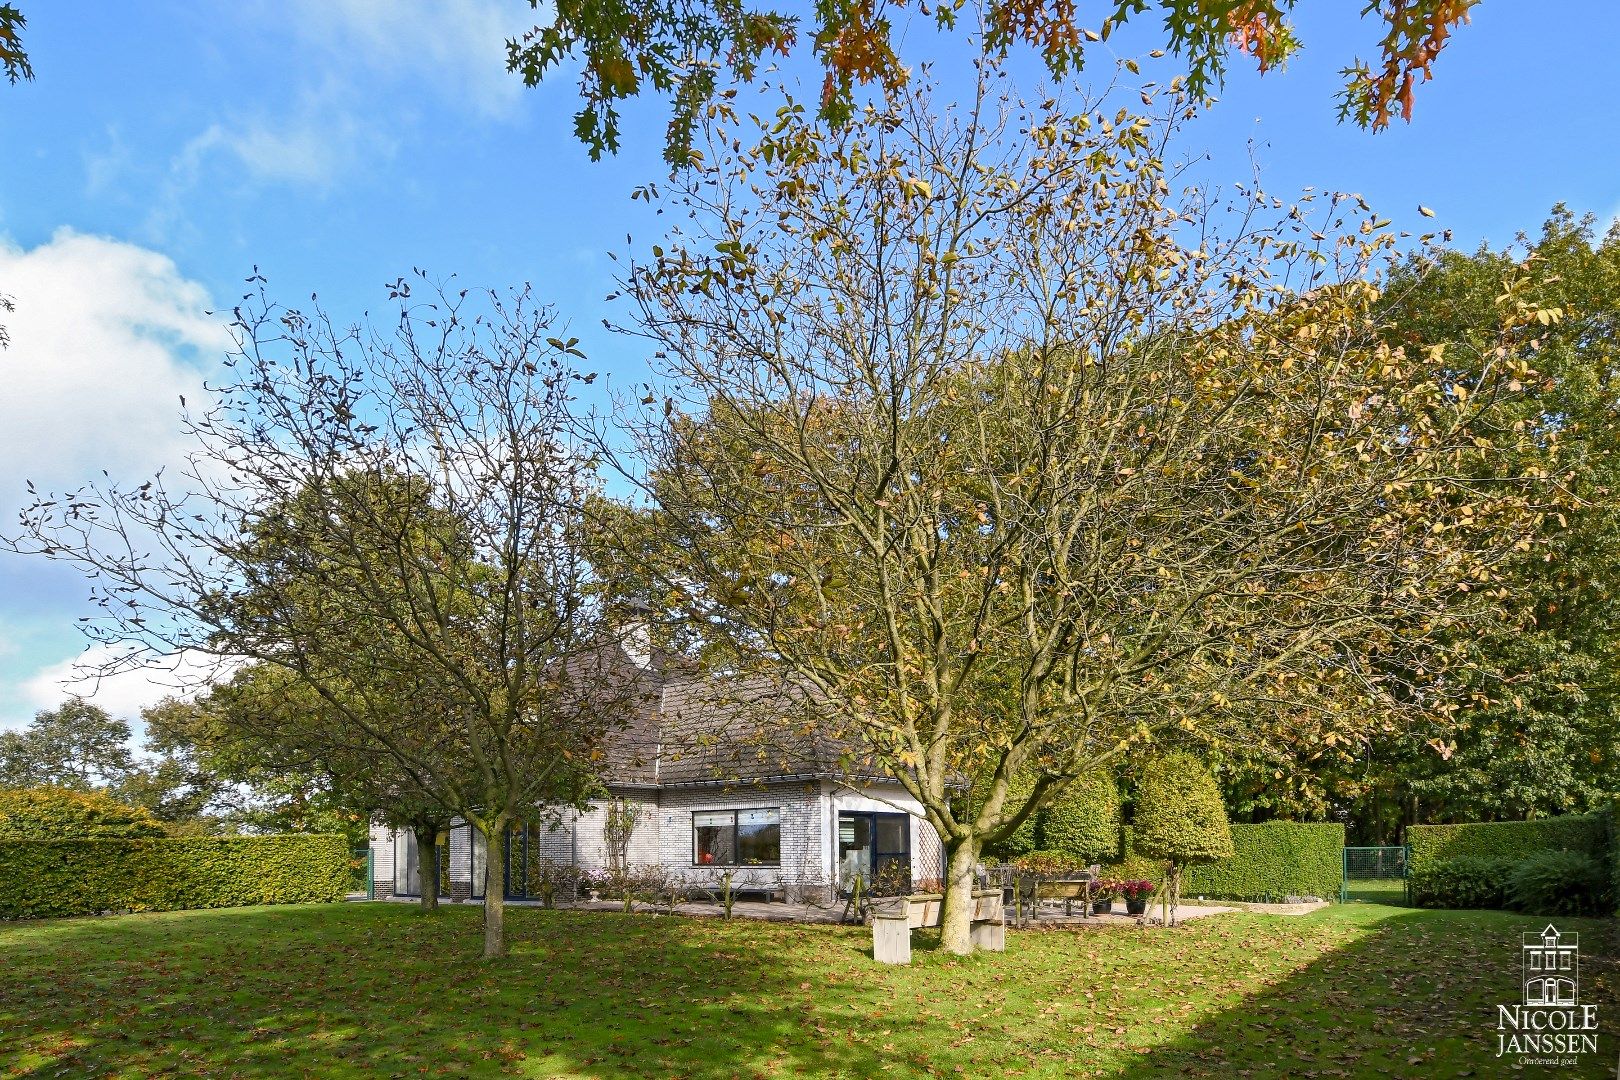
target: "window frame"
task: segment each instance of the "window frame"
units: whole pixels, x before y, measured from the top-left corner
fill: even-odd
[[[774,806],[695,809],[691,812],[691,867],[701,869],[744,869],[752,867],[782,867],[781,829],[782,825],[782,807]],[[775,825],[778,831],[777,858],[772,862],[702,862],[699,858],[697,817],[704,815],[729,815],[731,820],[730,829],[731,842],[730,846],[734,859],[739,858],[740,813],[773,812],[776,816]],[[725,826],[705,825],[702,828],[725,828]]]

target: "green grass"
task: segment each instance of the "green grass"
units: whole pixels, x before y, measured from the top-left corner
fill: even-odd
[[[1352,901],[1390,904],[1396,906],[1406,906],[1406,880],[1398,878],[1392,879],[1365,879],[1353,880],[1348,883],[1347,898]]]
[[[0,1077],[281,1076],[771,1077],[784,1075],[1124,1077],[1497,1076],[1509,1071],[1495,1056],[1495,1005],[1516,1000],[1519,933],[1547,921],[1499,913],[1414,911],[1364,904],[1335,907],[1304,917],[1224,915],[1165,929],[1012,932],[1006,954],[957,959],[931,949],[922,931],[911,968],[875,966],[865,930],[600,913],[512,911],[513,955],[495,966],[478,962],[479,912],[454,905],[429,918],[404,905],[352,904],[205,911],[0,925]],[[1609,1075],[1617,1047],[1613,923],[1561,918],[1560,928],[1582,932],[1581,1001],[1599,1005],[1603,1060],[1551,1071],[1560,1077]]]

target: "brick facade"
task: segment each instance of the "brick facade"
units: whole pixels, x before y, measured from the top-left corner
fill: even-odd
[[[920,814],[920,806],[897,785],[874,785],[853,789],[823,779],[756,784],[685,786],[660,790],[626,789],[616,795],[637,808],[638,818],[630,837],[627,858],[631,866],[655,864],[696,884],[716,886],[724,870],[695,864],[693,813],[703,811],[779,808],[780,814],[781,865],[733,868],[733,888],[781,890],[794,897],[806,892],[827,895],[836,885],[838,811],[909,813],[912,881],[943,877],[943,847],[936,832]],[[557,826],[543,833],[540,841],[545,858],[582,868],[601,869],[608,867],[605,805],[598,804],[582,814],[569,811]],[[472,884],[471,829],[459,824],[450,833],[451,899],[459,901],[482,892],[482,883]],[[378,899],[394,896],[394,837],[385,828],[374,826],[371,831]]]

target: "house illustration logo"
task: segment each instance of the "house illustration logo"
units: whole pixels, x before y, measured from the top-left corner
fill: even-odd
[[[1578,933],[1562,934],[1549,923],[1541,932],[1522,933],[1522,971],[1523,1005],[1527,1007],[1573,1007],[1577,1005],[1579,961]]]
[[[1497,1005],[1496,1056],[1516,1058],[1517,1068],[1532,1065],[1579,1066],[1584,1056],[1598,1054],[1598,1006],[1578,1002],[1579,946],[1578,933],[1562,933],[1552,924],[1539,931],[1521,933],[1519,1003]]]

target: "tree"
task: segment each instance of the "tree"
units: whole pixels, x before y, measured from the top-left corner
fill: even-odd
[[[1110,770],[1095,770],[1078,777],[1040,812],[1040,847],[1045,850],[1057,851],[1083,862],[1115,861],[1121,852],[1121,809],[1118,782]]]
[[[1369,266],[1395,242],[1353,200],[1334,198],[1267,215],[1268,197],[1254,192],[1227,209],[1195,191],[1179,196],[1163,149],[1188,101],[1170,94],[1162,118],[996,100],[986,67],[975,99],[936,113],[923,91],[825,132],[791,102],[774,117],[723,120],[708,138],[707,166],[673,181],[684,225],[623,283],[660,368],[620,466],[643,497],[622,545],[626,553],[659,551],[646,575],[662,583],[653,605],[725,643],[733,667],[783,673],[815,690],[830,734],[858,746],[920,802],[948,852],[944,947],[967,951],[973,864],[1077,778],[1168,732],[1196,728],[1227,739],[1284,743],[1355,731],[1388,710],[1436,710],[1446,698],[1445,666],[1429,653],[1436,628],[1497,592],[1492,568],[1523,533],[1540,483],[1471,485],[1478,447],[1472,430],[1530,369],[1513,355],[1456,384],[1419,348],[1390,349],[1378,336]],[[968,801],[957,798],[961,776],[990,778]],[[1014,777],[1035,774],[1028,798],[1012,797]]]
[[[164,827],[146,809],[122,804],[103,791],[88,791],[48,786],[26,788],[0,788],[0,839],[144,838],[165,836]]]
[[[80,790],[115,785],[129,776],[135,768],[129,747],[130,729],[124,721],[111,717],[104,709],[73,695],[56,709],[39,711],[30,725],[22,731],[0,732],[0,787],[56,786]]]
[[[583,802],[593,787],[601,739],[638,704],[642,685],[621,675],[582,552],[580,505],[594,483],[591,464],[570,448],[570,406],[578,349],[552,329],[553,315],[523,290],[500,294],[435,288],[420,274],[389,288],[398,312],[390,322],[343,326],[317,308],[294,310],[271,304],[258,277],[233,315],[232,379],[214,391],[206,412],[184,415],[193,450],[189,468],[136,485],[109,480],[65,497],[44,496],[24,512],[12,549],[70,562],[92,577],[96,615],[82,625],[116,652],[115,669],[177,652],[274,667],[324,703],[323,718],[347,732],[351,751],[387,754],[390,771],[416,784],[416,793],[470,822],[487,837],[490,880],[484,909],[486,958],[505,952],[501,872],[507,825]],[[414,680],[429,689],[429,709],[402,713],[394,688]]]
[[[397,763],[384,747],[347,723],[300,680],[275,667],[261,664],[244,668],[160,728],[166,743],[187,743],[225,775],[250,786],[263,805],[242,816],[260,824],[270,820],[335,819],[358,845],[365,842],[369,822],[411,831],[418,845],[423,884],[439,881],[436,838],[450,828],[456,815]],[[441,730],[441,709],[420,679],[386,683],[374,672],[363,690],[372,700],[367,712],[378,716],[383,699],[390,694],[400,727],[415,724],[430,735]],[[423,910],[437,910],[438,889],[424,887],[419,900]]]
[[[1307,755],[1220,755],[1233,813],[1342,814],[1359,843],[1395,843],[1411,823],[1525,818],[1597,809],[1620,787],[1620,651],[1620,399],[1611,342],[1620,322],[1620,234],[1598,235],[1593,218],[1579,219],[1558,206],[1537,235],[1522,235],[1508,250],[1433,251],[1398,264],[1386,283],[1384,320],[1392,347],[1432,341],[1458,370],[1477,366],[1479,357],[1505,345],[1532,359],[1540,377],[1503,413],[1510,422],[1557,434],[1556,442],[1531,441],[1495,459],[1505,476],[1539,468],[1564,476],[1569,498],[1540,524],[1538,542],[1502,567],[1513,588],[1498,612],[1445,631],[1456,654],[1460,706],[1453,724],[1382,723],[1366,741],[1315,747]],[[1494,330],[1502,304],[1528,304],[1547,314],[1504,344]]]
[[[1167,861],[1164,889],[1165,926],[1175,925],[1182,870],[1187,866],[1231,857],[1233,850],[1230,828],[1221,794],[1212,776],[1197,758],[1183,751],[1159,756],[1145,765],[1137,786],[1131,845],[1137,853]]]
[[[14,4],[0,4],[0,70],[13,85],[22,80],[31,80],[34,76],[31,62],[22,44],[22,33],[26,28],[26,18]]]
[[[874,85],[889,95],[905,91],[912,69],[898,54],[891,14],[873,0],[817,7],[812,22],[774,10],[711,2],[672,7],[666,0],[636,0],[607,6],[582,0],[562,0],[548,7],[552,19],[507,43],[508,69],[533,88],[554,69],[578,61],[582,107],[575,117],[576,134],[596,158],[619,147],[619,104],[651,89],[670,98],[665,156],[672,165],[688,164],[694,133],[710,107],[728,96],[728,83],[753,81],[763,60],[791,53],[806,42],[825,70],[820,109],[823,118],[842,123],[851,114],[858,86]],[[1235,52],[1254,61],[1262,72],[1282,66],[1302,45],[1289,18],[1298,0],[1244,0],[1216,5],[1187,0],[1098,4],[1086,13],[1071,5],[1032,4],[1025,0],[987,0],[975,25],[985,57],[1005,57],[1014,46],[1034,47],[1057,84],[1083,70],[1088,48],[1152,7],[1162,14],[1168,50],[1186,61],[1188,90],[1199,99],[1221,85],[1229,57]],[[1434,61],[1476,0],[1397,0],[1365,9],[1378,14],[1382,29],[1375,66],[1356,58],[1346,69],[1339,114],[1375,131],[1386,127],[1397,109],[1409,121],[1416,84],[1430,79]],[[922,5],[917,12],[943,29],[955,28],[960,4]]]

